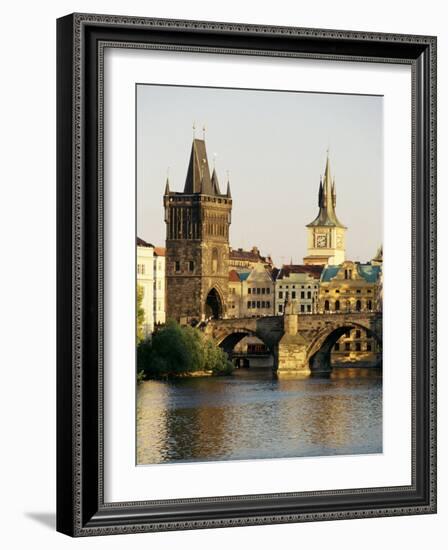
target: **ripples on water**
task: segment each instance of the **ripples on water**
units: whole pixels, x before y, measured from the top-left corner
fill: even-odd
[[[378,453],[382,452],[382,381],[380,372],[373,369],[345,369],[336,369],[329,378],[275,379],[267,372],[238,370],[232,377],[189,378],[172,381],[144,381],[137,388],[137,464],[218,460],[268,458]]]

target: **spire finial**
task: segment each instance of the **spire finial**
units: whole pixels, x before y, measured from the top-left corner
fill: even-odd
[[[195,139],[196,131],[196,125],[194,120],[193,123],[193,127],[192,125],[193,135],[193,139]]]
[[[205,142],[205,138],[206,128],[204,123],[202,130],[203,134],[203,139]]]

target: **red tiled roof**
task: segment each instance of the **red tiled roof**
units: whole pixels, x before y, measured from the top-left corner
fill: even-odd
[[[271,257],[265,257],[261,255],[258,249],[255,246],[252,250],[248,251],[241,249],[242,248],[236,249],[231,249],[229,255],[230,259],[237,260],[245,260],[255,262],[261,261],[262,262],[272,263]]]
[[[154,247],[154,254],[158,256],[165,256],[166,254],[166,249],[163,247],[156,247],[158,246]]]
[[[240,279],[238,274],[236,270],[231,270],[229,273],[229,282],[240,282]]]

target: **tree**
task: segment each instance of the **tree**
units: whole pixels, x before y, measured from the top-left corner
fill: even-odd
[[[143,371],[146,378],[159,377],[165,378],[186,375],[196,372],[211,372],[216,375],[231,374],[233,366],[222,349],[212,340],[206,337],[199,329],[188,326],[182,328],[176,321],[169,321],[166,325],[154,333],[151,340],[144,340],[138,345],[137,352],[138,371]]]

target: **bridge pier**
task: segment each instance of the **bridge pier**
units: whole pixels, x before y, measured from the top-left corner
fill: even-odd
[[[278,348],[277,375],[282,376],[286,375],[299,376],[303,375],[307,376],[311,373],[307,359],[307,352],[308,344],[304,337],[298,331],[298,316],[295,314],[284,314],[284,334],[279,341]]]

